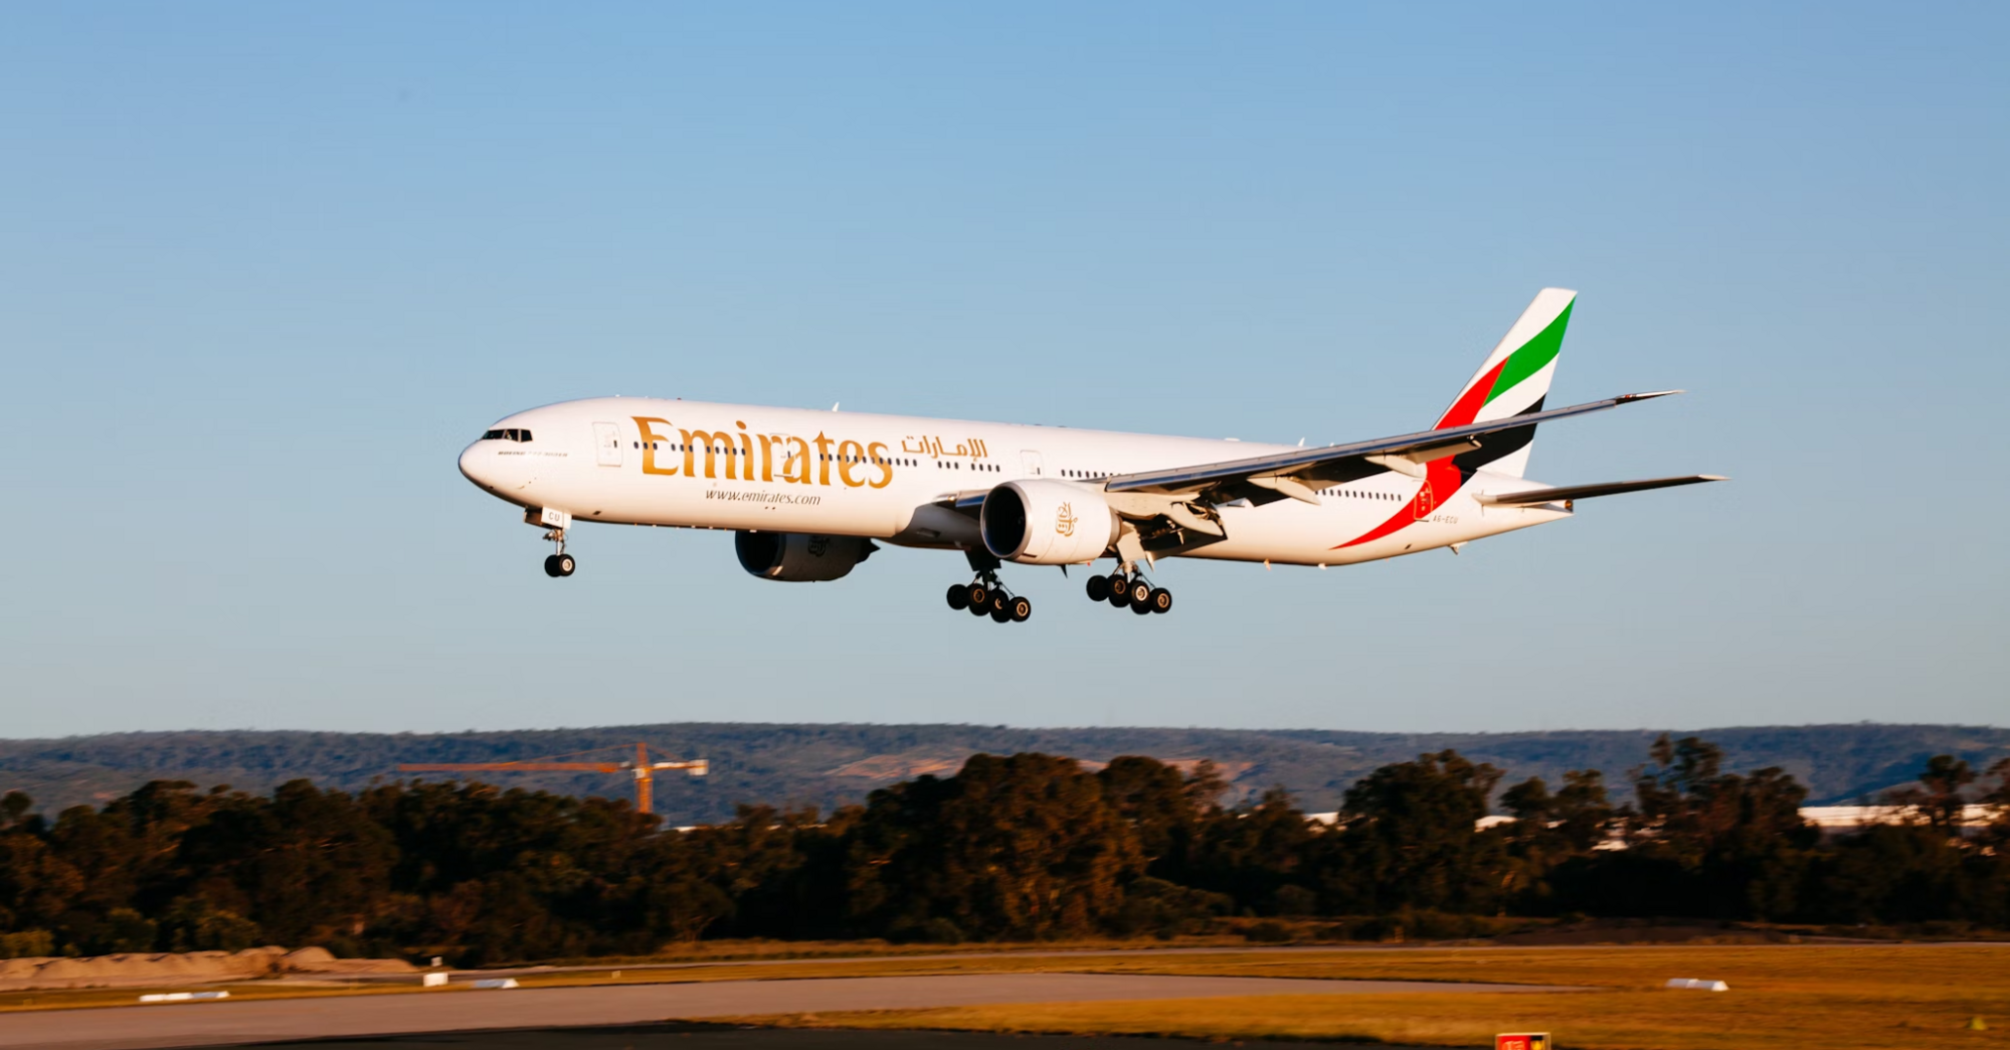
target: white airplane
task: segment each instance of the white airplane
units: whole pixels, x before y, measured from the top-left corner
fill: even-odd
[[[1169,611],[1173,595],[1148,580],[1144,569],[1172,556],[1301,565],[1344,565],[1447,547],[1569,517],[1578,499],[1715,480],[1710,474],[1552,488],[1523,478],[1536,425],[1675,393],[1659,391],[1543,410],[1576,292],[1544,288],[1430,429],[1397,436],[1314,448],[1012,424],[624,397],[576,400],[524,411],[500,420],[460,455],[460,471],[483,490],[520,507],[557,547],[544,567],[550,577],[572,576],[577,562],[565,549],[569,531],[580,522],[734,530],[737,557],[747,573],[772,581],[839,580],[877,549],[873,541],[963,552],[975,577],[948,589],[948,605],[1002,622],[1026,621],[1033,607],[999,580],[1001,564],[1086,565],[1114,556],[1115,571],[1087,579],[1088,597],[1143,614]]]

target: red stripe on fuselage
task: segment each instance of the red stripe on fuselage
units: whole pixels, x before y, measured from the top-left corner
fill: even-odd
[[[1450,457],[1428,463],[1426,483],[1412,499],[1388,519],[1367,533],[1331,549],[1339,549],[1374,541],[1394,533],[1425,516],[1456,493],[1463,483],[1463,477]],[[1509,358],[1504,358],[1476,380],[1443,415],[1433,429],[1446,429],[1470,424],[1484,406]],[[1428,498],[1432,505],[1420,509],[1420,504]]]
[[[1447,501],[1463,486],[1463,476],[1451,456],[1427,463],[1427,478],[1418,493],[1391,517],[1364,535],[1330,549],[1340,549],[1374,541],[1394,533],[1405,527],[1429,516],[1437,507]]]

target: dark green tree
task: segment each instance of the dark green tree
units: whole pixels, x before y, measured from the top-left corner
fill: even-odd
[[[1254,803],[1209,813],[1197,831],[1197,840],[1181,877],[1195,887],[1228,895],[1241,910],[1275,915],[1281,908],[1278,894],[1290,887],[1303,887],[1311,874],[1306,870],[1307,850],[1318,834],[1282,788],[1271,788]],[[1287,892],[1284,901],[1291,902],[1295,895]]]
[[[1771,766],[1743,776],[1722,772],[1722,749],[1695,736],[1673,742],[1663,733],[1650,752],[1653,764],[1635,773],[1636,808],[1623,813],[1628,855],[1598,869],[1609,882],[1600,895],[1636,913],[1658,900],[1664,913],[1731,918],[1785,918],[1800,910],[1808,853],[1819,842],[1820,832],[1798,815],[1807,791],[1787,773]]]
[[[1489,798],[1502,773],[1489,764],[1475,764],[1450,749],[1380,768],[1356,783],[1346,794],[1337,834],[1322,837],[1319,883],[1327,910],[1360,914],[1412,909],[1488,912],[1497,907],[1506,877],[1506,860],[1501,837],[1480,832],[1478,822],[1489,813]]]
[[[943,780],[927,776],[873,793],[851,836],[847,866],[852,915],[870,930],[896,932],[944,919],[965,936],[1035,938],[1088,934],[1101,927],[1123,902],[1123,885],[1145,867],[1135,833],[1103,798],[1101,782],[1068,759],[1027,752],[1009,757],[974,755],[956,776]]]

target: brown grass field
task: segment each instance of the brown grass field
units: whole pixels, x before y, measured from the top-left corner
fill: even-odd
[[[1562,1047],[1613,1050],[1770,1050],[1776,1048],[2010,1047],[2010,948],[1923,945],[1803,946],[1699,946],[1532,949],[1443,949],[1351,950],[1271,956],[1129,956],[1058,966],[1064,960],[1002,960],[1077,971],[1179,973],[1288,977],[1478,980],[1587,986],[1593,991],[1551,993],[1257,997],[1146,1002],[995,1006],[734,1019],[759,1024],[863,1028],[920,1028],[1017,1032],[1194,1036],[1227,1040],[1264,1038],[1486,1046],[1498,1031],[1550,1031]],[[1661,988],[1670,977],[1722,978],[1732,986],[1726,994]],[[1979,1016],[1988,1030],[1967,1028]]]
[[[1356,947],[1269,953],[1164,954],[1143,947],[1097,955],[966,954],[934,959],[895,955],[853,960],[803,958],[754,966],[721,962],[661,969],[619,963],[602,968],[519,976],[525,988],[639,983],[803,979],[809,977],[1038,971],[1502,982],[1583,987],[1586,991],[1495,994],[1308,995],[1117,1003],[1025,1005],[736,1018],[742,1022],[796,1027],[923,1028],[1013,1032],[1181,1035],[1227,1040],[1263,1038],[1486,1046],[1497,1031],[1550,1030],[1564,1048],[1742,1050],[1799,1047],[1869,1048],[2010,1047],[2010,946],[1902,945],[1713,945],[1499,948],[1477,947]],[[414,984],[343,985],[256,981],[229,984],[234,999],[407,994],[462,994],[462,989],[422,990]],[[129,1004],[142,989],[0,994],[0,1012]],[[1670,977],[1722,978],[1732,986],[1728,993],[1665,990],[1660,986]],[[1988,1030],[1966,1027],[1980,1016]]]

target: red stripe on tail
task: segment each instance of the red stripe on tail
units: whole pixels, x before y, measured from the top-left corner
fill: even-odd
[[[1504,358],[1473,383],[1445,413],[1433,429],[1444,429],[1472,424],[1479,410],[1484,407],[1493,387],[1512,354]]]

